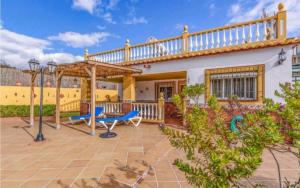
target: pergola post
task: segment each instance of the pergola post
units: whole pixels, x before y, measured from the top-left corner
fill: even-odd
[[[61,83],[63,72],[64,71],[56,71],[56,129],[60,129],[61,128],[60,121],[60,93]]]
[[[31,73],[31,81],[30,96],[30,126],[33,127],[34,125],[34,84],[37,73],[33,72],[35,73]]]
[[[124,75],[123,80],[123,113],[127,113],[127,112],[131,111],[131,103],[135,101],[135,88],[136,84],[135,77],[131,74],[126,74],[128,75]]]
[[[96,65],[92,65],[91,70],[91,108],[90,113],[91,111],[91,135],[94,136],[96,135],[95,126],[95,110],[96,94]]]

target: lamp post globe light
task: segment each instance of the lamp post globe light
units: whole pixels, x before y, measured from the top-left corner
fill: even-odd
[[[39,119],[39,130],[37,135],[35,139],[35,141],[42,141],[45,139],[43,134],[42,131],[42,125],[43,107],[43,94],[44,76],[45,70],[49,70],[47,71],[51,74],[54,73],[56,67],[56,63],[52,61],[48,62],[47,65],[48,66],[41,66],[38,60],[34,59],[30,59],[28,63],[29,65],[30,71],[37,73],[40,73],[40,100]]]

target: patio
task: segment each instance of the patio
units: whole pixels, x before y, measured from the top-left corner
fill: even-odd
[[[55,124],[50,121],[44,122],[44,133],[46,140],[43,142],[34,142],[33,139],[37,132],[37,126],[31,129],[27,123],[28,119],[14,118],[1,119],[1,187],[57,187],[61,188],[70,187],[159,187],[183,188],[191,186],[187,182],[183,173],[178,170],[172,163],[174,159],[179,157],[184,158],[183,153],[171,147],[168,140],[160,131],[157,125],[144,123],[138,127],[124,126],[117,126],[114,130],[119,136],[109,139],[102,139],[97,136],[106,130],[102,128],[96,128],[96,136],[90,136],[90,128],[78,125],[63,125],[60,130],[56,130]],[[266,151],[264,154],[264,162],[251,179],[252,182],[263,183],[269,187],[273,187],[278,186],[277,173],[275,162],[270,153]],[[300,171],[299,164],[295,157],[289,154],[285,154],[275,153],[281,165],[282,173],[282,177],[286,177],[290,180],[294,181],[299,177]]]

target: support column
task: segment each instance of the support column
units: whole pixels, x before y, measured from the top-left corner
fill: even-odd
[[[184,30],[182,34],[182,52],[184,53],[189,51],[189,42],[188,38],[189,36],[188,27],[186,24],[184,27]]]
[[[94,136],[96,135],[95,126],[95,110],[96,94],[96,67],[94,64],[91,68],[91,111],[90,109],[91,113],[91,135]]]
[[[158,101],[158,114],[159,120],[161,124],[164,124],[165,118],[164,120],[165,116],[165,102],[164,95],[162,92],[158,95],[160,95]]]
[[[63,72],[56,71],[56,129],[60,129],[61,128],[60,119],[60,95],[61,81]]]
[[[135,79],[136,78],[131,75],[125,75],[123,78],[123,113],[126,113],[130,111],[131,109],[131,103],[135,101],[135,83],[136,85]]]
[[[32,73],[31,76],[31,81],[30,96],[30,126],[33,127],[34,125],[34,84],[37,73]]]
[[[276,23],[277,27],[277,32],[276,30],[277,35],[277,39],[286,39],[287,31],[287,26],[286,11],[284,9],[284,4],[280,3],[278,5],[277,22],[276,20],[277,24]]]

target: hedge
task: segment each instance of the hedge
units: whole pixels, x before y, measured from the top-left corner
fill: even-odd
[[[28,105],[0,105],[0,117],[20,117],[29,116],[30,114],[30,106]],[[43,115],[46,116],[50,116],[54,115],[55,111],[55,105],[43,105]],[[34,112],[35,116],[38,116],[39,114],[39,105],[35,105],[34,108]]]
[[[0,117],[26,117],[30,116],[30,106],[28,105],[0,105]],[[43,108],[43,116],[53,116],[55,113],[55,106],[57,105],[44,105]],[[61,117],[66,117],[75,116],[81,114],[78,112],[61,112]],[[35,116],[38,116],[39,114],[39,105],[35,105],[34,108],[34,112]]]

